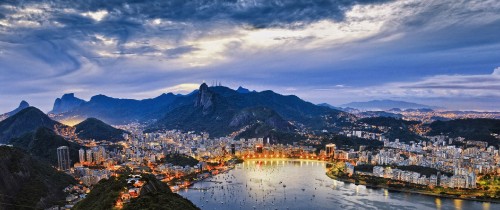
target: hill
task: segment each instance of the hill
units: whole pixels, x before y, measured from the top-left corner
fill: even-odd
[[[421,104],[403,101],[387,100],[371,100],[373,101],[359,102],[353,102],[341,105],[339,106],[344,107],[348,107],[365,110],[387,110],[395,108],[404,109],[416,109],[427,108],[431,109],[438,108],[440,107],[437,107]]]
[[[442,134],[447,135],[451,137],[463,137],[467,140],[483,141],[487,142],[491,145],[500,146],[500,139],[495,138],[492,134],[500,135],[500,119],[454,119],[456,120],[442,121],[437,121],[433,122],[428,126],[432,129],[426,135],[438,135]]]
[[[168,186],[168,185],[158,180],[152,175],[143,175],[143,179],[147,182],[142,189],[139,197],[131,200],[129,203],[124,206],[123,210],[147,209],[170,210],[182,209],[185,210],[195,210],[199,209],[192,202],[176,193],[173,193]]]
[[[420,123],[419,121],[407,121],[402,119],[398,119],[390,117],[372,117],[368,118],[363,118],[358,121],[359,122],[365,123],[370,125],[387,127],[389,129],[385,135],[391,142],[398,138],[400,142],[404,142],[408,143],[411,141],[417,142],[424,139],[424,138],[416,134],[411,130],[411,126],[416,125]]]
[[[98,141],[105,140],[111,141],[113,142],[120,141],[124,140],[123,135],[126,131],[119,129],[117,129],[95,118],[89,118],[74,126],[75,128],[75,132],[78,137],[82,139],[94,139]]]
[[[263,135],[271,130],[286,132],[292,131],[298,126],[304,126],[310,129],[317,129],[331,127],[336,124],[344,123],[348,121],[349,114],[336,110],[316,105],[302,100],[295,96],[284,96],[270,91],[241,93],[223,86],[209,87],[205,84],[202,84],[196,94],[190,96],[184,100],[184,105],[179,106],[166,114],[163,118],[150,127],[150,130],[169,129],[178,129],[186,131],[192,130],[209,132],[212,136],[224,136],[236,131],[257,125],[263,129],[268,131],[262,132]]]
[[[48,208],[57,204],[63,204],[66,195],[62,192],[64,188],[71,184],[75,184],[77,182],[70,176],[58,171],[46,163],[34,158],[20,150],[12,147],[0,146],[0,195],[0,203],[1,201],[0,209],[4,209],[3,206],[7,209],[41,209]]]
[[[9,142],[11,138],[21,137],[20,136],[26,133],[36,131],[40,127],[45,127],[53,129],[55,125],[63,125],[51,119],[41,111],[34,107],[29,107],[20,111],[14,115],[0,122],[0,143],[5,144]]]
[[[72,164],[78,161],[78,151],[82,146],[68,141],[63,138],[50,129],[45,127],[40,127],[34,132],[30,132],[26,133],[20,137],[15,138],[11,139],[10,144],[25,151],[33,156],[37,157],[50,163],[55,166],[57,165],[57,148],[61,146],[69,146],[70,159],[72,160]]]
[[[123,209],[164,209],[168,210],[179,209],[184,209],[188,210],[193,209],[198,209],[192,202],[171,191],[168,185],[158,180],[152,175],[143,174],[141,180],[147,182],[142,188],[138,198],[134,198],[127,204],[125,204]],[[74,207],[75,210],[102,210],[113,209],[122,190],[127,187],[128,172],[119,176],[120,177],[112,177],[109,179],[101,180],[92,190],[85,199],[78,203]]]

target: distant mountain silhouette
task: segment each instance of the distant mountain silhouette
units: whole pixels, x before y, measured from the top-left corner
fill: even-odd
[[[353,102],[341,105],[339,106],[344,107],[349,107],[364,110],[387,110],[395,108],[404,109],[419,109],[426,108],[430,109],[441,108],[439,107],[431,106],[427,105],[409,102],[404,101],[386,100],[371,100],[373,101],[359,102]]]
[[[316,105],[320,106],[327,107],[332,109],[346,112],[358,112],[359,110],[352,108],[348,107],[342,108],[344,107],[338,107],[331,105],[327,103],[321,103]]]
[[[77,106],[75,106],[68,110],[63,114],[56,116],[56,119],[61,120],[75,118],[82,120],[88,118],[94,117],[111,124],[122,124],[134,121],[147,121],[153,119],[162,117],[162,115],[158,116],[157,114],[165,110],[169,110],[169,105],[178,98],[183,96],[175,95],[171,93],[163,94],[155,98],[141,100],[112,98],[104,95],[97,95],[92,97],[89,102],[84,102]]]
[[[244,88],[240,86],[239,86],[236,91],[236,92],[241,93],[247,93],[254,92],[256,91],[251,91],[248,89]]]
[[[148,131],[163,129],[178,129],[186,131],[205,131],[214,136],[221,136],[230,134],[236,131],[241,132],[241,129],[255,129],[259,132],[248,131],[247,133],[256,133],[255,136],[264,136],[271,131],[290,132],[295,130],[299,126],[305,129],[332,129],[341,123],[345,123],[353,116],[344,112],[306,102],[296,96],[284,96],[269,90],[260,92],[251,91],[241,87],[235,90],[222,86],[216,86],[210,87],[203,83],[198,90],[186,95],[163,94],[155,98],[140,100],[114,98],[102,95],[97,95],[69,111],[53,116],[57,119],[62,120],[70,118],[84,119],[89,118],[97,118],[108,124],[122,124],[136,121],[151,124]]]
[[[27,102],[23,100],[22,102],[21,100],[21,102],[17,108],[12,111],[5,113],[1,115],[0,116],[0,121],[1,121],[9,117],[14,115],[20,111],[24,109],[29,107],[30,106]]]
[[[53,129],[55,125],[61,125],[59,122],[55,121],[50,118],[44,113],[38,109],[34,107],[29,107],[20,111],[14,115],[0,122],[0,143],[8,143],[11,138],[19,137],[24,134],[30,132],[36,131],[40,127],[45,127]]]
[[[119,129],[117,129],[105,123],[98,119],[94,118],[89,118],[74,126],[75,128],[75,132],[79,138],[84,139],[94,139],[98,141],[106,140],[114,142],[124,140],[123,135],[126,131]]]
[[[359,113],[361,115],[367,117],[389,117],[399,119],[403,118],[403,116],[402,114],[398,114],[382,111],[368,111]]]
[[[74,96],[74,93],[67,93],[69,94],[64,94],[61,98],[57,98],[54,103],[54,105],[52,111],[49,113],[58,114],[70,111],[74,109],[84,103],[85,103],[85,101]]]

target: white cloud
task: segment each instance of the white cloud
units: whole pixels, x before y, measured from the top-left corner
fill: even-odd
[[[495,68],[492,74],[495,75],[500,75],[500,67],[496,67],[498,68]]]
[[[83,13],[82,12],[82,16],[89,17],[98,22],[103,20],[108,14],[108,11],[104,10],[97,10],[99,11],[89,12],[91,11]]]

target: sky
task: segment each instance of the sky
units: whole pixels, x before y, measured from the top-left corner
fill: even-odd
[[[140,99],[155,97],[165,92],[188,93],[197,88],[203,82],[210,84],[216,81],[233,88],[240,86],[259,91],[269,89],[285,95],[295,95],[314,103],[328,103],[333,105],[377,99],[403,100],[459,110],[500,110],[500,0],[356,0],[148,0],[90,0],[74,1],[52,0],[0,0],[0,113],[13,110],[22,99],[45,111],[50,111],[55,99],[66,93],[74,93],[78,97],[88,100],[92,95],[103,94],[114,97]]]

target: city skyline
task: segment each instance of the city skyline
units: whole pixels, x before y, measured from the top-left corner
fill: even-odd
[[[50,110],[54,99],[65,93],[75,92],[78,97],[88,100],[92,95],[103,94],[114,97],[140,99],[154,97],[166,92],[186,94],[197,88],[201,82],[217,80],[232,88],[240,86],[260,91],[269,89],[285,95],[296,95],[310,102],[337,105],[355,101],[386,99],[402,100],[463,110],[498,110],[500,84],[500,39],[497,35],[500,31],[500,1],[387,1],[381,0],[349,2],[323,1],[187,1],[150,1],[146,3],[109,1],[61,2],[56,0],[0,3],[0,81],[3,87],[0,91],[0,109],[1,113],[13,110],[22,99],[46,111]]]

